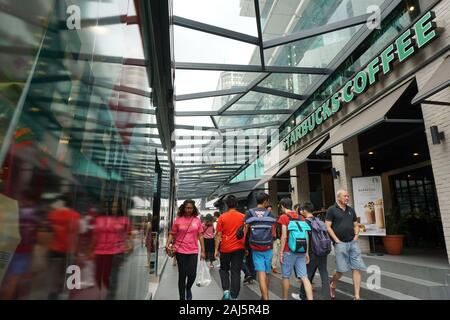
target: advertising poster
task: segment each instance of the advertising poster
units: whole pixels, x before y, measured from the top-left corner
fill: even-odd
[[[371,236],[385,236],[386,234],[384,206],[381,178],[380,176],[371,176],[369,177],[358,177],[352,179],[354,200],[354,208],[360,223],[360,235]]]

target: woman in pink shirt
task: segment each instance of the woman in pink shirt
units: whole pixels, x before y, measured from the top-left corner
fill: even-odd
[[[107,290],[107,299],[114,299],[117,287],[119,269],[125,258],[125,253],[130,250],[130,241],[132,240],[131,231],[131,225],[129,219],[125,215],[127,210],[123,210],[121,201],[108,204],[108,211],[109,215],[104,214],[97,217],[95,221],[94,234],[94,248],[96,271],[96,283],[101,292],[105,289]]]
[[[211,214],[207,214],[205,217],[205,221],[203,225],[203,234],[205,246],[206,259],[211,263],[209,265],[212,269],[214,266],[213,262],[215,261],[214,255],[215,249],[215,232],[214,223],[213,225],[214,220],[213,216]]]
[[[200,240],[201,250],[201,258],[205,259],[204,241],[202,233],[203,231],[202,224],[199,218],[197,217],[199,213],[193,200],[185,200],[178,210],[177,217],[174,222],[167,242],[166,249],[169,253],[175,251],[178,266],[179,276],[178,284],[180,300],[192,300],[192,294],[191,289],[196,277],[198,254],[198,243]]]

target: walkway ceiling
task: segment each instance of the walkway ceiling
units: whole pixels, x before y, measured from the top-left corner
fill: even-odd
[[[274,0],[173,0],[174,53],[175,59],[175,132],[176,145],[173,153],[178,174],[178,199],[209,196],[259,157],[264,155],[268,138],[275,138],[277,130],[331,74],[372,31],[367,28],[366,23],[370,16],[367,12],[368,5],[380,5],[383,18],[402,1],[366,0],[359,1],[347,0],[290,1]]]

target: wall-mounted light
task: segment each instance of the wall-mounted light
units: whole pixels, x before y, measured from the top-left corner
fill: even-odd
[[[417,153],[413,153],[413,156],[419,156],[419,153],[415,152]]]
[[[372,151],[371,151],[367,154],[372,155],[375,153]]]
[[[409,8],[409,12],[410,10],[411,12],[415,10],[415,7],[414,6],[410,6]]]
[[[442,140],[445,140],[445,136],[444,132],[439,132],[438,127],[436,126],[431,126],[430,128],[432,140],[433,145],[440,144],[441,139]]]
[[[374,170],[375,168],[374,167],[370,167],[370,170]]]
[[[332,175],[333,179],[338,179],[336,178],[340,176],[340,172],[335,169],[337,168],[332,167]]]

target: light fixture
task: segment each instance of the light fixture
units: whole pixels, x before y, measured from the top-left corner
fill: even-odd
[[[409,12],[410,10],[411,12],[415,10],[415,8],[416,7],[412,6],[409,8]]]
[[[333,179],[338,179],[336,178],[340,176],[340,172],[335,169],[337,168],[332,167],[332,175]]]
[[[439,132],[438,127],[436,126],[431,126],[430,128],[432,140],[433,145],[440,144],[441,139],[442,140],[445,140],[445,136],[444,132]]]
[[[412,177],[410,176],[412,175],[408,174],[408,178]]]
[[[415,152],[417,153],[413,153],[413,156],[419,156],[419,153]]]
[[[372,155],[375,153],[372,151],[371,151],[367,154]]]
[[[370,167],[370,170],[374,170],[375,168],[374,167]]]

